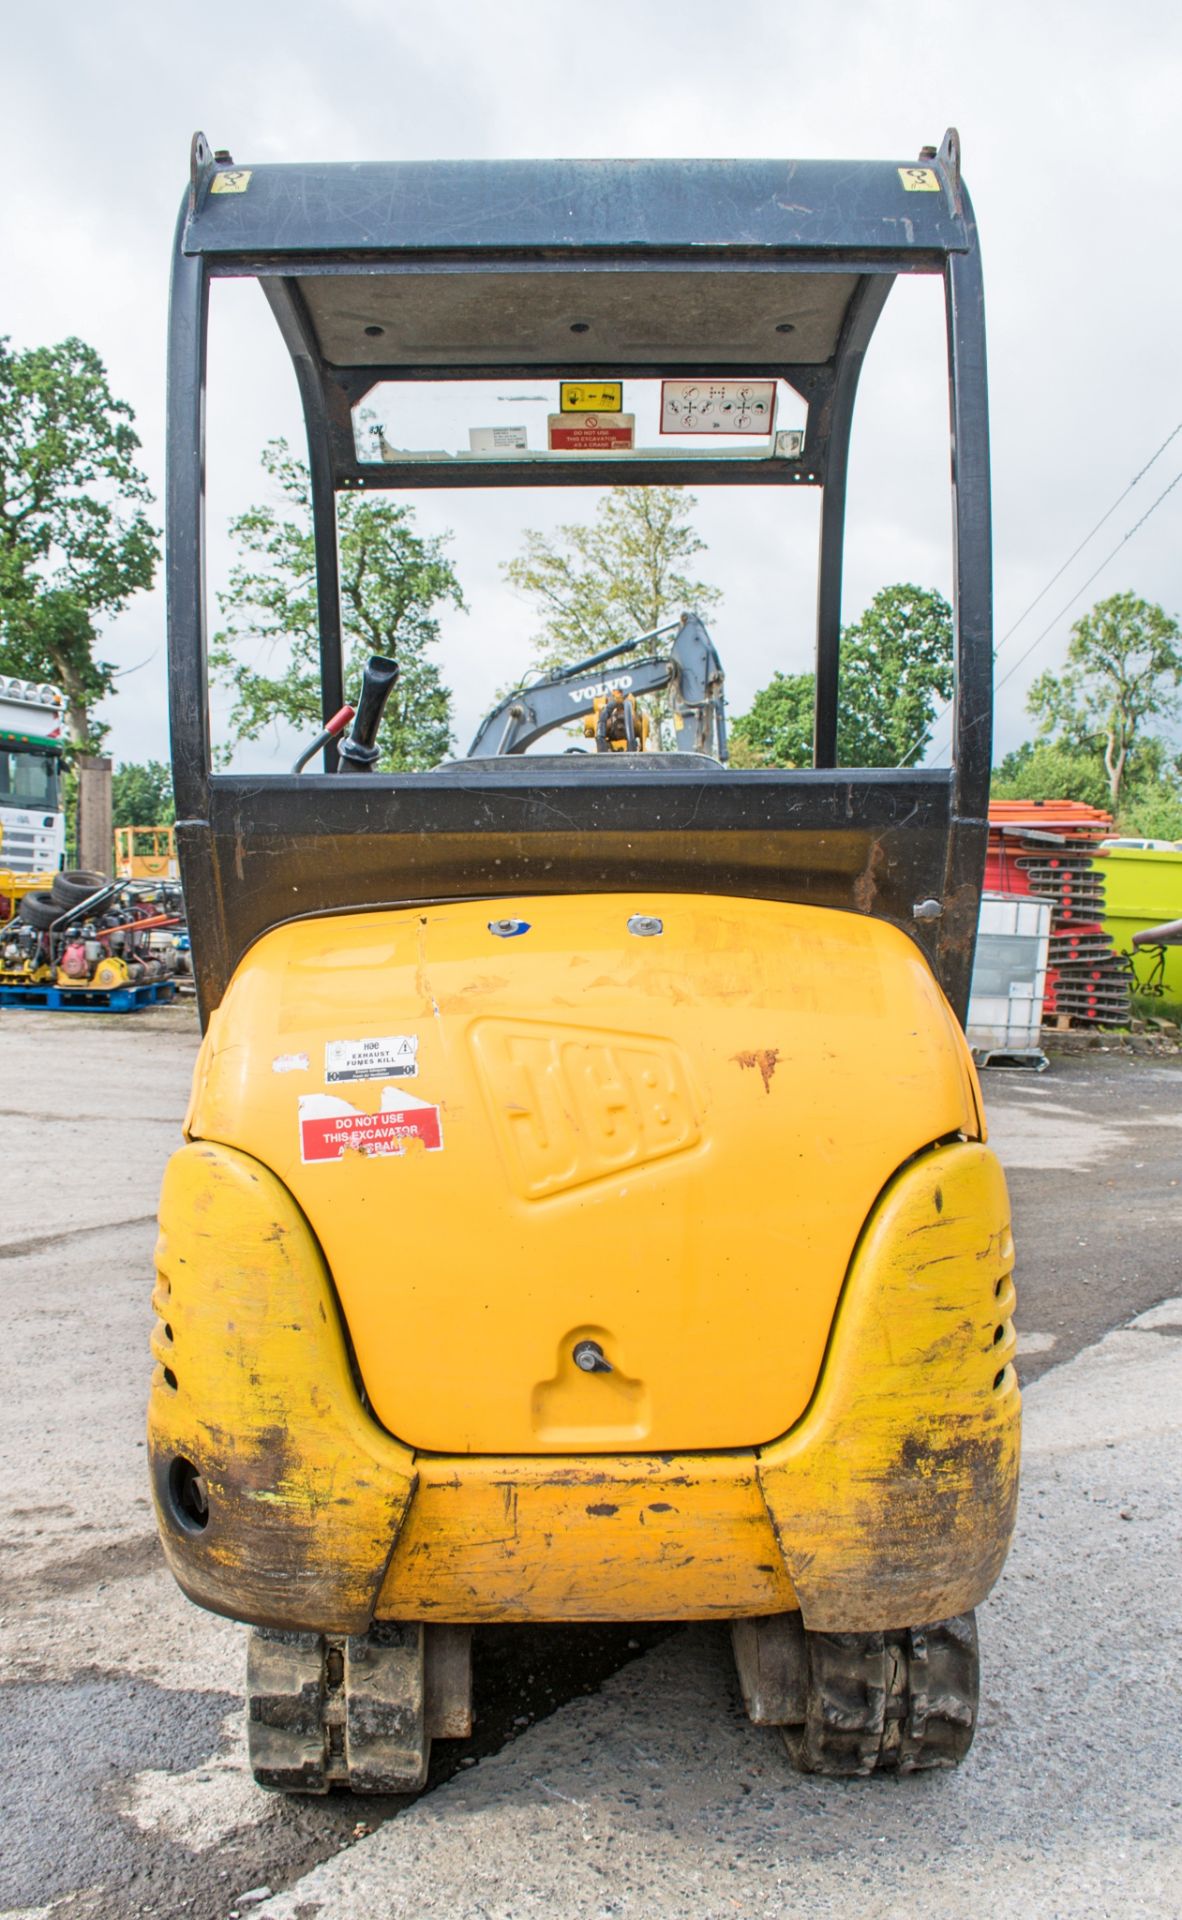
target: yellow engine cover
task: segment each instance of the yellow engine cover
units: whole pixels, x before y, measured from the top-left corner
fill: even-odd
[[[263,937],[241,962],[199,1055],[187,1133],[238,1148],[271,1169],[295,1197],[325,1252],[371,1408],[387,1430],[416,1449],[457,1454],[645,1453],[754,1446],[788,1430],[810,1402],[857,1236],[886,1184],[908,1157],[940,1138],[983,1137],[973,1067],[958,1026],[918,949],[891,926],[838,911],[723,897],[593,895],[458,904],[288,923]],[[612,1371],[581,1372],[572,1355],[581,1340],[598,1344]]]

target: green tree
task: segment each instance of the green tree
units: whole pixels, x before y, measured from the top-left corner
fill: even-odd
[[[991,786],[992,797],[1000,799],[1050,800],[1075,800],[1105,810],[1109,801],[1108,785],[1102,762],[1096,757],[1064,745],[1043,741],[1028,741],[1005,756],[994,771]]]
[[[436,609],[442,601],[464,608],[460,585],[444,550],[448,536],[424,538],[414,531],[412,509],[356,493],[338,498],[340,586],[346,688],[356,691],[366,659],[376,652],[397,660],[400,672],[379,733],[382,767],[409,771],[435,765],[451,748],[451,696],[430,653],[440,637]],[[241,553],[219,602],[225,627],[214,636],[210,659],[215,675],[235,690],[230,723],[233,741],[254,740],[278,717],[313,734],[321,724],[318,621],[309,474],[281,438],[265,447],[261,465],[278,490],[279,504],[253,507],[232,522],[231,533]]]
[[[777,672],[767,686],[757,692],[749,712],[735,719],[729,730],[730,763],[739,768],[778,767],[804,767],[812,764],[815,676],[808,672],[787,675]]]
[[[1131,790],[1122,805],[1118,823],[1121,835],[1182,841],[1182,788],[1177,779],[1163,779],[1154,783],[1137,786]]]
[[[690,524],[696,498],[676,487],[616,486],[602,499],[590,524],[562,524],[554,538],[526,529],[524,553],[503,564],[511,586],[535,606],[543,624],[534,639],[535,665],[544,670],[567,664],[675,620],[682,611],[708,612],[721,602],[720,590],[682,570],[706,545]]]
[[[953,690],[953,625],[950,604],[937,592],[905,583],[880,589],[858,622],[842,632],[839,686],[838,759],[846,766],[904,766],[917,764],[926,749],[939,706],[951,699]]]
[[[1182,668],[1178,622],[1156,605],[1124,592],[1097,604],[1073,626],[1066,670],[1043,672],[1029,690],[1027,709],[1039,721],[1039,738],[1098,760],[1106,771],[1109,808],[1118,814],[1126,781],[1135,769],[1138,751],[1151,738],[1150,723],[1173,717],[1179,711]]]
[[[167,764],[155,759],[144,763],[125,763],[115,770],[112,783],[113,825],[117,827],[169,825],[175,818],[171,770]]]
[[[139,446],[130,405],[113,397],[101,357],[80,339],[70,338],[57,345],[15,352],[0,338],[0,671],[61,686],[67,698],[66,720],[70,741],[84,750],[98,747],[107,729],[95,725],[92,709],[114,685],[114,666],[96,656],[99,623],[119,614],[134,594],[152,585],[159,539],[143,510],[153,499],[134,458]]]
[[[939,593],[906,582],[880,589],[857,623],[842,631],[839,676],[838,760],[844,766],[898,766],[915,764],[925,751],[939,704],[951,698],[953,682],[953,632],[951,607]],[[735,719],[731,729],[736,765],[803,766],[812,762],[814,674],[777,675],[757,694],[749,713]]]

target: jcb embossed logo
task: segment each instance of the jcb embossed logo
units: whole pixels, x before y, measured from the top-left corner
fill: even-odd
[[[557,1024],[485,1020],[473,1029],[472,1045],[494,1124],[515,1186],[526,1199],[542,1199],[695,1146],[702,1137],[684,1058],[671,1042]]]

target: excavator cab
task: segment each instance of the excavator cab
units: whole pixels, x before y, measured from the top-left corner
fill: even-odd
[[[176,829],[204,1033],[181,1145],[164,1173],[148,1434],[155,1505],[168,1562],[191,1600],[247,1624],[250,1761],[264,1787],[409,1792],[424,1782],[431,1738],[463,1736],[471,1723],[470,1634],[488,1623],[727,1621],[748,1714],[780,1729],[796,1766],[834,1775],[952,1765],[969,1749],[979,1693],[975,1613],[1003,1565],[1015,1513],[1019,1430],[1009,1209],[963,1030],[985,853],[991,706],[990,522],[982,280],[976,230],[954,132],[918,160],[237,164],[196,136],[173,256],[168,395],[168,622]],[[612,751],[644,742],[628,660],[605,648],[545,692],[555,711],[603,730],[606,752],[530,752],[551,712],[527,687],[496,707],[467,756],[420,773],[381,770],[375,730],[399,662],[375,658],[360,688],[343,685],[336,498],[355,489],[610,487],[622,481],[819,495],[814,765],[790,770],[727,765],[718,657],[697,616],[645,644],[684,728],[688,750]],[[950,415],[956,681],[950,766],[838,766],[839,642],[848,453],[858,377],[893,284],[919,274],[943,285]],[[256,279],[298,378],[308,438],[324,729],[291,775],[213,771],[207,678],[205,394],[211,285]],[[488,427],[485,397],[522,388],[540,415]],[[432,385],[448,404],[428,429],[420,410]]]

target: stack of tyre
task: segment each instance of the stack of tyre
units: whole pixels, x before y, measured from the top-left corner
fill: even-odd
[[[65,914],[78,907],[112,883],[109,878],[101,874],[84,870],[65,870],[54,875],[51,890],[34,891],[26,895],[20,904],[18,917],[39,931],[46,932]]]

